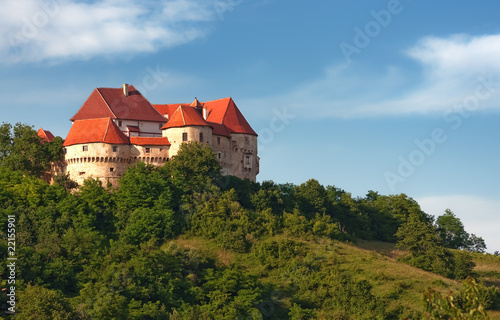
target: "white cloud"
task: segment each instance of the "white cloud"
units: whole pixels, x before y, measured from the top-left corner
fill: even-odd
[[[407,51],[409,56],[421,62],[427,69],[432,77],[449,78],[457,76],[462,77],[488,72],[492,69],[498,72],[500,69],[500,63],[498,56],[500,53],[500,35],[489,35],[472,37],[464,34],[454,35],[448,38],[427,37],[419,41],[417,45]]]
[[[468,195],[450,195],[446,196],[433,196],[418,198],[416,199],[424,211],[437,217],[443,214],[448,207],[463,223],[467,232],[475,234],[485,240],[488,252],[500,251],[500,233],[498,232],[500,224],[500,201],[486,198]]]
[[[472,111],[500,109],[500,41],[500,35],[475,36],[455,35],[446,38],[428,37],[420,40],[404,54],[420,64],[422,77],[412,77],[415,70],[407,70],[402,67],[388,66],[383,74],[373,74],[359,68],[355,63],[327,68],[320,78],[297,86],[290,92],[256,101],[265,109],[277,105],[285,105],[306,117],[364,117],[409,114],[425,114],[430,113],[443,114],[472,99],[477,98],[479,103],[470,108]],[[489,89],[484,87],[482,78],[491,80],[492,84]],[[419,78],[418,82],[410,83],[412,78]],[[481,97],[477,96],[479,85]]]
[[[140,52],[152,52],[162,48],[182,45],[206,35],[208,29],[206,23],[223,18],[223,14],[233,9],[238,3],[234,0],[174,0],[152,1],[115,0],[93,1],[63,0],[4,0],[0,14],[0,29],[4,35],[0,39],[0,59],[4,64],[72,59],[86,59],[98,56],[114,56],[120,54],[129,55]]]

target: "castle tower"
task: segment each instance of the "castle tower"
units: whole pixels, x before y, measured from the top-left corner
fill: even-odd
[[[105,185],[108,181],[115,185],[118,179],[126,170],[130,162],[130,144],[128,139],[120,130],[111,118],[101,118],[97,119],[77,120],[73,124],[64,143],[65,151],[66,172],[70,178],[81,185],[86,178],[99,178]]]

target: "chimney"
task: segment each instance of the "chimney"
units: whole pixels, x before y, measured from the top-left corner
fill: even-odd
[[[129,94],[128,90],[128,86],[130,86],[126,83],[124,84],[123,85],[123,92],[126,97],[128,97]]]

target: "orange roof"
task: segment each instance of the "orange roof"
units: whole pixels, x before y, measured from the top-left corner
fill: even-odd
[[[170,143],[167,137],[130,137],[130,140],[131,144],[145,146],[168,146],[171,144]]]
[[[243,133],[257,135],[240,111],[232,99],[230,97],[222,99],[205,102],[200,102],[196,99],[190,104],[171,104],[153,105],[161,115],[168,114],[170,121],[172,120],[173,115],[179,107],[183,107],[183,109],[188,110],[184,107],[203,107],[207,109],[208,116],[207,121],[214,130],[214,134],[226,135],[226,131],[229,133]],[[168,123],[164,126],[175,127],[183,126],[181,122],[174,124],[173,123],[169,125]],[[212,124],[223,124],[226,128],[225,130],[219,126],[216,129]]]
[[[182,104],[176,103],[178,104],[154,104],[153,106],[161,115],[165,116],[166,113],[168,115],[168,119],[170,119],[178,108],[181,106],[189,106],[189,104]]]
[[[203,107],[203,104],[199,102],[199,101],[196,97],[195,99],[191,104],[190,106],[193,107]]]
[[[168,121],[161,129],[166,129],[175,127],[192,126],[208,126],[207,122],[206,122],[195,108],[183,106],[179,106],[172,116]]]
[[[211,122],[207,121],[208,125],[212,127],[212,134],[216,135],[220,135],[230,137],[230,133],[226,126],[225,126],[222,124]]]
[[[170,142],[167,137],[130,137],[130,142],[131,144],[135,144],[139,146],[169,146]]]
[[[128,96],[124,95],[123,88],[96,88],[78,111],[70,120],[73,121],[78,120],[102,118],[107,117],[115,119],[140,120],[145,121],[166,122],[164,118],[134,86],[130,85],[128,88]]]
[[[74,121],[72,126],[64,143],[63,146],[70,146],[76,144],[99,142],[111,144],[129,144],[129,140],[120,130],[116,125],[111,118],[102,118],[96,119],[78,120]]]
[[[224,125],[228,128],[231,133],[243,133],[248,134],[257,135],[255,131],[251,127],[248,123],[245,118],[232,99],[233,98],[228,97],[228,98],[205,102],[204,105],[208,110],[208,116],[207,120],[212,122],[225,124]]]
[[[49,131],[45,130],[42,128],[40,128],[37,133],[37,135],[43,139],[45,141],[52,142],[54,138],[54,135]]]

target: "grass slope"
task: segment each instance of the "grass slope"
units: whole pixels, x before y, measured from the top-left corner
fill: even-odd
[[[378,242],[360,241],[357,245],[322,239],[318,240],[294,240],[302,242],[308,254],[322,263],[338,269],[348,271],[354,275],[355,280],[367,280],[372,286],[372,294],[387,301],[389,310],[403,310],[403,313],[414,316],[423,311],[422,294],[427,288],[432,288],[443,293],[454,292],[460,288],[459,282],[415,268],[397,261],[397,256],[402,253],[394,248],[394,244]],[[279,304],[282,311],[283,318],[286,318],[286,310],[292,306],[292,300],[288,289],[298,275],[286,268],[266,269],[256,257],[255,252],[245,253],[235,253],[220,248],[212,241],[200,238],[193,238],[181,237],[175,240],[165,243],[162,248],[174,245],[187,249],[195,249],[201,256],[214,260],[220,266],[228,265],[234,263],[241,265],[249,272],[258,276],[261,282],[280,289],[273,299],[273,304]],[[474,258],[476,265],[475,271],[480,281],[484,281],[488,285],[494,285],[500,288],[500,258],[492,255],[474,254]],[[500,319],[500,311],[487,311],[491,319]],[[286,237],[281,235],[273,238],[278,240]]]

